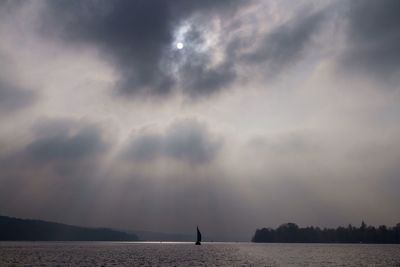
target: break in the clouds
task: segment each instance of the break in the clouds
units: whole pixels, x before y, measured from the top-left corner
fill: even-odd
[[[306,48],[310,48],[310,42],[312,38],[321,28],[328,14],[329,10],[325,10],[311,11],[304,9],[300,13],[290,20],[283,23],[275,28],[270,32],[261,37],[261,40],[257,42],[256,49],[243,56],[243,60],[251,64],[257,64],[261,65],[263,70],[270,76],[279,74],[279,72],[291,65],[296,63],[306,51]]]
[[[293,221],[302,225],[334,226],[361,223],[393,225],[399,221],[399,186],[400,128],[398,124],[400,92],[397,83],[400,68],[398,0],[322,1],[261,0],[243,1],[145,0],[33,1],[4,1],[0,3],[0,214],[44,219],[90,226],[105,226],[124,229],[192,233],[193,226],[200,225],[205,235],[214,240],[249,240],[255,228]]]
[[[48,35],[61,37],[66,44],[91,45],[97,47],[105,57],[117,68],[119,76],[117,87],[121,93],[129,95],[161,96],[170,94],[177,86],[177,77],[173,69],[179,55],[173,55],[171,50],[176,49],[174,36],[180,25],[190,20],[192,16],[203,16],[197,23],[208,24],[207,19],[216,16],[219,20],[224,20],[234,15],[239,6],[246,3],[234,0],[224,1],[183,1],[179,0],[169,1],[147,1],[143,0],[135,1],[95,1],[75,2],[58,0],[56,1],[49,1],[43,11],[44,20],[42,26]],[[192,87],[204,90],[209,87],[216,89],[220,86],[220,80],[228,79],[217,70],[206,70],[208,61],[204,58],[197,61],[196,70],[201,71],[199,78],[193,79],[182,87],[184,93],[193,91]],[[197,40],[188,40],[188,47]]]

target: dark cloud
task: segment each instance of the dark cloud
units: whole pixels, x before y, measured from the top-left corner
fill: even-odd
[[[349,10],[347,14],[348,24],[347,32],[348,48],[341,61],[347,70],[365,71],[370,75],[374,75],[378,78],[385,79],[396,76],[400,69],[400,54],[399,50],[400,44],[400,1],[394,0],[383,0],[379,1],[369,0],[351,1]]]
[[[141,161],[155,160],[161,158],[165,158],[195,164],[202,164],[210,162],[215,158],[222,145],[221,139],[210,133],[205,125],[195,120],[186,119],[186,120],[176,122],[169,127],[164,134],[143,134],[136,137],[123,153],[123,158]]]
[[[43,12],[45,31],[52,35],[57,35],[65,40],[69,44],[73,43],[93,45],[99,48],[103,53],[117,68],[121,77],[118,84],[119,92],[128,95],[142,95],[159,96],[170,94],[176,86],[176,78],[171,70],[173,62],[164,59],[171,50],[174,32],[179,24],[193,15],[201,13],[207,14],[208,18],[214,14],[222,17],[226,14],[236,9],[239,4],[244,4],[244,1],[230,0],[217,1],[175,0],[169,0],[105,1],[101,0],[93,1],[73,1],[57,0],[47,2],[47,7]],[[193,96],[193,90],[207,90],[211,91],[221,85],[217,80],[230,78],[221,70],[204,71],[205,66],[197,66],[193,71],[200,71],[200,79],[185,86],[184,95],[188,89],[189,94]]]
[[[221,1],[168,0],[108,1],[99,0],[79,2],[57,0],[48,2],[44,12],[44,30],[51,36],[59,36],[65,43],[94,46],[99,49],[104,57],[115,66],[120,77],[117,83],[117,92],[124,95],[160,97],[172,94],[180,88],[185,96],[196,98],[212,95],[227,88],[238,78],[237,67],[241,66],[261,68],[262,73],[278,73],[300,59],[315,33],[320,29],[330,8],[317,11],[311,7],[299,9],[294,18],[264,34],[246,41],[246,37],[234,32],[243,22],[239,15],[242,8],[251,5],[252,1],[225,0]],[[212,29],[211,22],[214,18],[219,18],[224,26],[223,40],[219,40],[219,47],[203,48]],[[174,35],[182,22],[188,22],[190,27],[183,37],[185,48],[179,51],[174,50]],[[250,43],[256,43],[255,50],[243,54],[244,48],[248,48]],[[223,55],[223,60],[215,64],[215,51]]]
[[[136,137],[124,152],[124,156],[128,159],[132,159],[140,161],[150,161],[155,159],[163,154],[163,136],[156,134],[146,134]]]
[[[5,212],[9,210],[11,214],[20,212],[26,216],[49,218],[55,220],[68,221],[70,217],[75,218],[88,212],[87,206],[95,203],[94,197],[96,196],[94,180],[100,176],[103,160],[109,146],[102,133],[101,129],[90,123],[84,121],[64,120],[46,120],[39,121],[33,129],[32,140],[26,145],[16,151],[0,155],[0,209]]]
[[[216,137],[209,133],[205,125],[195,120],[188,120],[190,119],[173,124],[166,133],[165,147],[166,155],[183,161],[187,160],[187,161],[195,163],[207,163],[214,159],[221,146],[221,141]]]
[[[275,28],[267,34],[259,41],[255,50],[247,54],[243,55],[243,60],[248,63],[264,66],[262,71],[273,72],[280,71],[284,68],[296,62],[302,55],[309,44],[311,39],[318,31],[325,20],[327,9],[320,11],[311,13],[302,8],[294,18]]]
[[[106,153],[109,147],[109,143],[103,136],[101,129],[92,124],[86,122],[63,119],[55,120],[46,119],[37,123],[32,129],[33,136],[30,142],[18,150],[1,156],[0,161],[2,164],[1,168],[13,170],[14,168],[18,171],[25,170],[30,170],[33,172],[39,171],[44,168],[46,169],[50,166],[54,167],[67,166],[73,170],[74,168],[78,169],[83,165],[95,163]]]
[[[81,125],[77,123],[69,121],[47,121],[41,123],[40,126],[36,126],[35,134],[35,140],[27,146],[25,152],[27,156],[33,159],[42,161],[65,160],[81,160],[90,157],[95,157],[106,149],[107,145],[103,138],[100,130],[92,125]]]
[[[35,94],[31,92],[18,87],[6,81],[0,77],[0,114],[8,114],[12,112],[16,111],[28,106],[33,103],[35,98]]]

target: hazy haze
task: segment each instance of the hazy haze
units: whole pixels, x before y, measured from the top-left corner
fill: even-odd
[[[0,8],[0,214],[26,218],[35,218],[81,225],[192,234],[198,224],[205,236],[217,239],[250,239],[255,228],[293,221],[301,225],[335,226],[361,223],[394,225],[400,221],[400,87],[400,0],[317,1],[169,0],[8,1],[2,0]],[[176,49],[177,41],[184,44],[183,49]]]

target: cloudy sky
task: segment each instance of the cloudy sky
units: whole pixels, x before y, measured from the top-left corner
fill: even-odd
[[[217,239],[250,239],[256,227],[271,226],[291,221],[302,225],[334,226],[361,223],[394,225],[400,221],[400,74],[400,0],[315,1],[269,0],[140,0],[36,1],[2,0],[0,8],[0,214],[26,218],[35,218],[87,226],[106,226],[115,228],[190,233],[199,225],[206,237]]]

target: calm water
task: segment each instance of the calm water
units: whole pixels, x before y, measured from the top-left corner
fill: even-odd
[[[201,246],[196,246],[191,243],[129,243],[105,242],[0,242],[0,266],[400,266],[400,245],[367,245],[359,244],[353,245],[337,244],[262,244],[240,243],[205,243]]]

